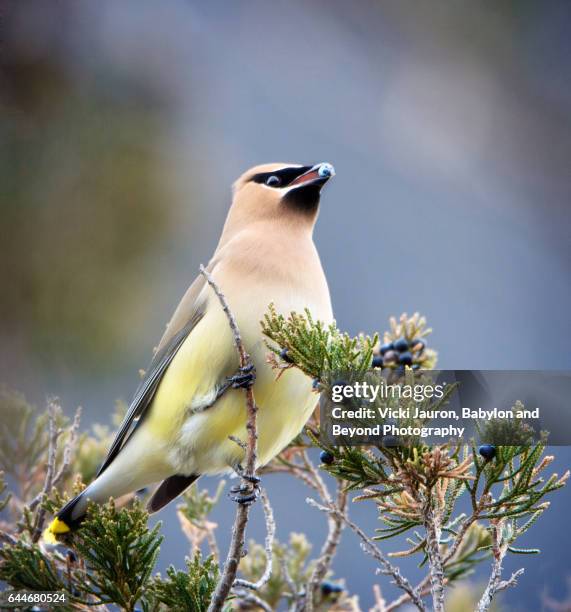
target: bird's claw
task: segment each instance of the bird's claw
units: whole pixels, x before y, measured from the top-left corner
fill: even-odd
[[[242,474],[242,478],[255,486],[257,486],[261,481],[261,479],[257,476],[249,474]]]
[[[256,379],[256,372],[254,364],[251,363],[241,368],[240,367],[238,373],[232,376],[227,379],[233,389],[238,389],[240,388],[245,389],[252,387]]]
[[[241,464],[236,464],[232,466],[232,468],[236,475],[242,479],[256,486],[261,482],[260,478],[254,474],[246,472],[246,471]],[[236,485],[232,488],[235,488],[244,485]]]
[[[230,489],[230,499],[233,501],[242,505],[249,505],[257,500],[260,492],[258,484],[260,479],[254,476],[252,476],[251,484],[251,486],[244,484],[236,485]]]

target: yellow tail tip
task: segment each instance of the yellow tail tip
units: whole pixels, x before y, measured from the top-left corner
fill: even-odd
[[[49,527],[45,529],[44,530],[42,534],[42,541],[49,545],[54,545],[58,544],[58,541],[55,535],[51,532]]]
[[[62,520],[56,517],[42,533],[42,539],[48,544],[54,545],[58,543],[57,536],[66,533],[70,531],[70,527]]]
[[[50,524],[50,526],[45,530],[55,536],[63,533],[67,533],[70,529],[69,525],[60,519],[56,517]]]

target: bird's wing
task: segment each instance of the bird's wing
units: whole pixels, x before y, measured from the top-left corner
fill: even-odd
[[[135,394],[127,412],[108,453],[97,474],[97,477],[108,467],[143,420],[163,376],[184,341],[204,315],[206,304],[205,300],[198,299],[206,281],[203,277],[199,276],[190,287],[179,304],[159,344],[149,367]],[[207,269],[213,268],[213,263]]]

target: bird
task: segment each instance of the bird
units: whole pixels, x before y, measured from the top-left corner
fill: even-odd
[[[234,184],[232,200],[216,250],[205,269],[222,292],[234,316],[255,371],[239,371],[239,359],[226,314],[204,275],[198,274],[178,304],[95,479],[57,513],[44,535],[52,539],[79,527],[86,514],[88,501],[99,504],[159,482],[146,507],[151,513],[159,511],[200,477],[241,471],[246,451],[235,440],[246,440],[246,411],[242,387],[253,384],[257,407],[258,458],[256,468],[269,463],[302,429],[317,403],[311,379],[296,368],[288,368],[278,378],[270,365],[260,323],[271,302],[281,315],[308,309],[314,319],[331,324],[333,315],[328,283],[313,238],[323,188],[335,174],[334,166],[326,162],[309,165],[274,163],[257,166],[244,173]]]

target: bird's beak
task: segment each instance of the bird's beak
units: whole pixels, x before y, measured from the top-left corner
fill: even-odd
[[[315,165],[309,170],[292,181],[289,186],[291,188],[297,188],[300,186],[306,186],[313,185],[321,188],[331,178],[335,175],[335,170],[332,164],[324,162]]]

